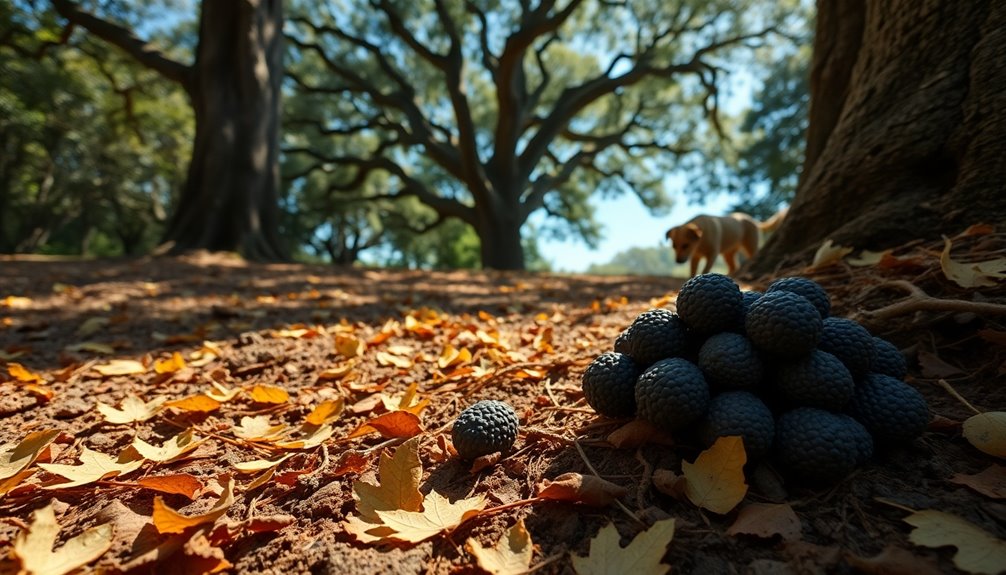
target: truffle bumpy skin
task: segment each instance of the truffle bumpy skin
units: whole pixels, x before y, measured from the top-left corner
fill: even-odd
[[[904,356],[898,348],[892,343],[887,340],[875,336],[873,337],[874,347],[874,354],[872,358],[869,371],[875,373],[879,373],[893,377],[902,381],[907,376],[908,370],[907,362]]]
[[[816,308],[804,297],[788,291],[776,291],[766,294],[752,304],[747,314],[745,325],[748,337],[759,350],[784,358],[796,358],[810,353],[816,346],[821,336],[823,328],[822,320]]]
[[[680,358],[670,358],[655,363],[640,375],[637,381],[635,390],[638,416],[662,430],[671,431],[687,426],[702,417],[706,412],[710,397],[709,388],[699,368],[687,360]]]
[[[828,317],[823,320],[823,332],[818,347],[822,350],[832,354],[836,357],[847,367],[854,378],[858,379],[868,372],[874,356],[874,347],[873,336],[861,325],[850,319],[838,317]]]
[[[864,437],[851,418],[816,408],[802,407],[785,413],[778,419],[776,429],[775,452],[780,464],[794,475],[813,482],[835,482],[850,474],[864,457]]]
[[[688,340],[687,327],[678,315],[666,309],[656,308],[641,313],[634,320],[616,339],[613,350],[629,356],[642,366],[647,366],[660,360],[672,357],[681,357],[687,352]]]
[[[633,417],[636,411],[635,390],[635,383],[639,373],[639,368],[633,359],[627,355],[616,352],[606,352],[595,358],[582,374],[582,387],[586,401],[597,413],[614,418]]]
[[[706,415],[699,424],[699,439],[707,446],[712,445],[718,437],[735,435],[742,437],[746,453],[749,461],[761,458],[768,453],[772,445],[775,431],[775,420],[769,408],[754,394],[744,391],[732,391],[719,394],[712,398]]]
[[[848,409],[849,413],[866,427],[878,443],[902,443],[910,441],[922,433],[927,427],[930,417],[928,404],[919,391],[901,380],[883,374],[869,373],[860,381]]]
[[[452,442],[461,459],[471,460],[481,456],[510,449],[516,440],[519,424],[517,415],[511,406],[503,402],[494,400],[482,400],[463,410],[455,421],[452,432]]]
[[[794,406],[815,407],[836,411],[842,410],[853,396],[855,389],[855,380],[847,368],[836,356],[816,348],[808,356],[782,364],[777,369],[775,375],[775,383],[780,395]]]
[[[744,310],[743,297],[737,284],[728,277],[721,274],[709,273],[692,277],[683,284],[679,292],[676,304],[678,314],[688,327],[703,335],[709,335],[726,331],[740,331],[743,327]]]
[[[760,386],[763,376],[763,364],[752,343],[745,336],[735,333],[725,332],[712,336],[704,342],[698,353],[698,365],[711,388],[720,390],[737,389],[753,389]]]
[[[814,281],[806,278],[798,277],[786,277],[773,281],[766,290],[766,294],[776,291],[786,291],[800,295],[804,297],[813,304],[818,311],[822,319],[829,317],[831,304],[830,299],[826,291],[821,285]]]

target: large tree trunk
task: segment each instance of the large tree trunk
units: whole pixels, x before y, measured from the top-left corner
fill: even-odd
[[[164,240],[172,253],[197,249],[238,251],[251,259],[283,259],[286,254],[278,237],[279,136],[280,98],[282,75],[282,0],[247,0],[239,2],[220,2],[207,0],[202,3],[198,50],[190,92],[196,119],[196,135],[186,183],[176,211],[169,223]]]
[[[839,245],[876,249],[894,246],[914,238],[938,238],[940,234],[953,234],[976,222],[1002,223],[1006,218],[1006,74],[1006,3],[998,0],[819,0],[811,86],[811,107],[806,158],[801,182],[786,222],[768,241],[751,265],[753,273],[767,273],[782,263],[805,262],[822,241],[829,238]]]
[[[521,229],[523,222],[519,206],[515,203],[516,194],[507,194],[509,202],[498,199],[489,206],[477,206],[476,213],[477,221],[475,227],[480,240],[480,250],[482,267],[487,269],[506,270],[524,270],[525,264],[521,237]]]

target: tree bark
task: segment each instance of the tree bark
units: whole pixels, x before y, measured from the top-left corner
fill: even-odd
[[[278,216],[280,101],[282,74],[282,0],[248,0],[240,2],[203,1],[201,12],[198,49],[190,91],[196,118],[196,133],[192,158],[178,207],[166,229],[164,244],[173,253],[202,249],[213,251],[235,250],[252,259],[267,260],[284,259],[287,255],[278,236]]]
[[[475,227],[480,240],[480,250],[482,267],[487,269],[504,270],[524,270],[525,266],[521,229],[527,217],[522,216],[516,193],[493,194],[491,204],[477,206]]]
[[[865,0],[862,15],[856,9],[857,2],[818,0],[818,35],[815,39],[808,146],[801,182],[787,219],[750,264],[752,273],[767,273],[781,265],[806,261],[825,239],[856,248],[883,249],[917,238],[934,239],[943,234],[954,234],[977,222],[999,223],[1006,220],[1006,196],[1001,188],[1006,176],[1006,5],[998,0]]]

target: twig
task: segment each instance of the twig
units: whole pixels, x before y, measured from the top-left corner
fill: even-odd
[[[909,507],[888,499],[880,497],[875,497],[874,500],[880,503],[911,513],[916,513],[917,511]]]
[[[637,492],[637,507],[641,509],[645,508],[644,504],[643,497],[647,487],[652,480],[653,467],[646,459],[643,455],[641,450],[637,448],[635,455],[636,459],[643,465],[643,473],[640,482],[640,486]]]
[[[573,442],[578,452],[585,464],[592,474],[600,479],[603,479],[587,458],[586,454],[579,442]],[[623,512],[624,512],[636,523],[645,529],[648,526],[640,519],[617,498],[615,502]]]
[[[976,414],[983,413],[976,408],[953,388],[946,380],[942,378],[938,380],[938,384],[945,390],[971,410]]]
[[[1006,314],[1006,305],[988,302],[978,302],[955,299],[943,299],[930,296],[919,287],[905,280],[891,280],[875,287],[897,287],[908,291],[909,296],[902,300],[872,311],[858,312],[858,319],[873,320],[882,320],[918,311],[940,311],[960,313],[991,314]]]

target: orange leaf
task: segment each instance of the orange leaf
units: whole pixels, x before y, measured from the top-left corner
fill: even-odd
[[[592,475],[585,476],[574,472],[567,472],[550,481],[546,480],[538,486],[538,497],[546,499],[578,502],[600,507],[608,505],[627,494],[628,489]]]
[[[224,490],[216,504],[207,513],[191,516],[184,515],[166,505],[160,496],[155,496],[152,518],[153,524],[159,533],[183,533],[188,528],[208,523],[212,523],[225,514],[234,501],[234,496],[233,492],[234,480],[228,476],[223,484]]]
[[[173,407],[184,411],[203,412],[211,412],[217,410],[220,406],[220,402],[204,394],[195,395],[172,401],[165,403],[165,407]]]
[[[43,384],[45,382],[43,378],[40,374],[33,372],[29,370],[19,363],[12,362],[7,364],[8,373],[16,380],[23,383]]]
[[[365,348],[365,343],[361,340],[349,335],[341,334],[335,335],[335,350],[346,358],[353,358],[363,354]]]
[[[326,401],[316,406],[306,418],[306,423],[313,425],[320,426],[335,420],[342,413],[345,402],[341,399]]]
[[[150,476],[142,478],[137,481],[138,486],[144,488],[165,493],[182,495],[191,500],[197,492],[203,488],[203,484],[193,475],[183,473],[177,474],[158,476]]]
[[[346,361],[323,371],[318,374],[318,379],[322,381],[330,381],[343,379],[345,377],[350,374],[355,366],[355,361]]]
[[[260,403],[279,404],[286,403],[289,399],[289,395],[287,391],[280,387],[260,384],[254,386],[249,394],[253,401]]]
[[[171,358],[162,360],[155,361],[154,368],[157,374],[173,373],[185,368],[187,363],[179,352],[174,352]]]
[[[349,435],[350,439],[362,436],[376,431],[386,438],[412,438],[423,431],[419,416],[407,411],[393,411],[381,415],[360,426]]]

